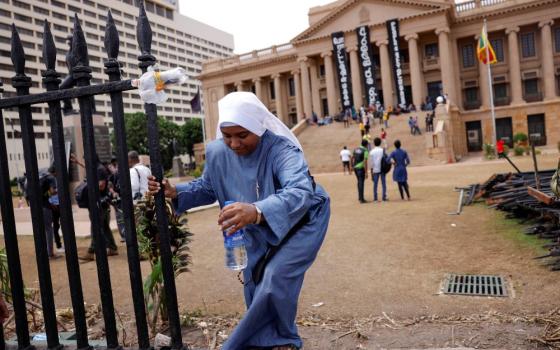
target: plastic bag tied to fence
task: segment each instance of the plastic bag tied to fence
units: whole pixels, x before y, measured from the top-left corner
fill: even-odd
[[[164,103],[168,97],[164,90],[170,85],[174,85],[183,84],[187,79],[186,70],[182,68],[176,68],[164,71],[160,71],[157,66],[150,66],[144,74],[138,79],[132,80],[132,85],[138,88],[138,91],[141,98],[145,103],[154,104],[158,105]]]

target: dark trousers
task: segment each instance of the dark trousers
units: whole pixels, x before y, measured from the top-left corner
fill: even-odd
[[[356,176],[357,180],[358,192],[359,201],[364,201],[364,189],[365,173],[365,169],[354,169]]]
[[[101,236],[104,240],[107,248],[117,250],[117,247],[111,230],[109,225],[110,223],[110,208],[106,208],[100,207],[101,215]],[[90,246],[88,250],[89,253],[95,253],[95,237],[94,230],[100,228],[95,228],[91,224],[91,233],[92,233]],[[91,211],[90,216],[91,218]]]
[[[58,206],[54,206],[52,210],[52,214],[53,228],[54,238],[56,245],[56,247],[60,249],[62,245],[61,237],[59,233],[60,229],[60,207]]]
[[[373,189],[374,197],[374,201],[378,201],[378,187],[379,179],[381,179],[382,189],[382,200],[386,200],[387,199],[386,190],[387,192],[386,181],[386,174],[382,173],[373,173],[372,178],[374,185],[374,191]]]
[[[400,193],[401,199],[404,199],[404,195],[403,191],[406,192],[407,198],[410,199],[409,187],[407,181],[403,181],[405,182],[398,182],[398,188]]]

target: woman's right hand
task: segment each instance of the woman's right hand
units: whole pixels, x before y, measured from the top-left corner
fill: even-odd
[[[162,184],[164,187],[164,193],[165,197],[172,199],[175,199],[177,196],[177,191],[175,186],[170,183],[167,179],[163,179]],[[148,179],[148,190],[150,194],[155,195],[160,191],[160,184],[156,179],[154,176],[149,176]]]

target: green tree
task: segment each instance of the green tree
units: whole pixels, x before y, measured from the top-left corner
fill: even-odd
[[[124,117],[125,119],[125,129],[128,149],[137,151],[140,154],[149,154],[149,149],[147,133],[147,120],[146,115],[142,112],[126,113]],[[175,139],[178,143],[180,126],[168,120],[164,117],[158,116],[159,139],[160,149],[162,160],[162,164],[165,170],[172,168],[172,160],[175,155],[173,144]],[[114,130],[112,131],[111,138],[113,149],[116,149],[116,139]]]
[[[180,128],[179,144],[183,151],[192,156],[194,155],[193,145],[197,143],[203,142],[202,120],[197,118],[193,118],[186,121]]]

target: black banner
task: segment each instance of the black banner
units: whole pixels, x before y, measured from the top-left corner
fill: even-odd
[[[375,69],[373,58],[373,53],[370,42],[370,34],[368,26],[361,26],[356,29],[358,40],[358,46],[360,62],[366,94],[367,102],[367,106],[375,106],[378,99],[377,96]]]
[[[337,70],[343,111],[347,109],[352,107],[352,101],[351,84],[348,67],[347,56],[345,48],[344,33],[342,32],[336,32],[331,34],[335,59]]]
[[[402,58],[399,47],[399,24],[398,19],[393,19],[386,22],[387,26],[388,34],[388,38],[391,56],[392,56],[393,70],[397,95],[398,105],[402,108],[406,108],[407,106],[405,91],[404,81],[402,69]]]

